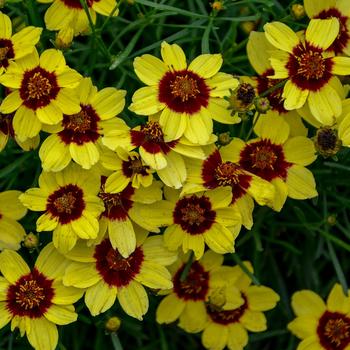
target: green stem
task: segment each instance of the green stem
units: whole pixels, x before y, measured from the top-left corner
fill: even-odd
[[[193,262],[194,257],[194,253],[192,249],[188,260],[184,268],[184,269],[181,274],[180,279],[181,282],[185,281],[187,277]]]
[[[284,79],[268,89],[261,94],[260,93],[260,97],[265,97],[269,95],[271,93],[280,88],[284,86],[288,79]]]
[[[119,338],[117,334],[118,333],[111,333],[111,339],[113,346],[114,350],[123,350],[123,348]]]
[[[256,116],[252,126],[249,131],[246,137],[245,136],[245,141],[249,140],[250,137],[253,132],[254,129],[261,114],[262,113],[258,112],[257,116]]]
[[[255,285],[261,285],[260,281],[257,278],[254,274],[249,271],[249,270],[240,258],[236,253],[232,253],[232,256],[237,265],[239,265],[243,272],[252,280]]]

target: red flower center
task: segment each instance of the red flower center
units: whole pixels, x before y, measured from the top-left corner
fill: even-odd
[[[142,146],[148,153],[154,154],[162,152],[162,153],[166,154],[170,152],[171,148],[175,147],[177,141],[165,142],[164,139],[164,135],[160,125],[158,122],[149,121],[149,122],[142,126],[140,131],[133,130],[130,132],[132,144],[136,147]]]
[[[320,319],[318,324],[317,331],[321,345],[327,350],[344,350],[350,343],[350,319],[343,314],[335,312],[326,311]]]
[[[323,87],[332,78],[332,67],[333,63],[331,59],[322,57],[322,50],[313,46],[306,42],[306,47],[300,44],[293,49],[293,54],[291,54],[286,67],[289,71],[289,75],[293,83],[303,90],[317,91]]]
[[[333,51],[337,55],[343,53],[343,51],[346,47],[350,39],[350,34],[347,27],[347,24],[349,17],[342,15],[342,13],[337,9],[335,8],[331,8],[327,10],[324,10],[318,14],[315,18],[324,19],[333,18],[337,18],[339,22],[340,26],[339,32],[337,37],[330,47],[329,47],[328,51]]]
[[[173,214],[174,220],[175,223],[181,225],[182,229],[187,232],[194,235],[201,234],[206,231],[210,229],[210,228],[214,222],[216,215],[215,211],[212,210],[212,206],[209,198],[204,196],[198,197],[195,195],[191,195],[193,196],[183,198],[179,200],[176,204]]]
[[[49,105],[51,100],[55,99],[60,89],[58,85],[57,80],[55,73],[51,73],[47,71],[40,67],[35,68],[30,70],[25,71],[21,84],[20,90],[19,90],[21,99],[23,100],[23,104],[28,108],[35,110],[42,107]]]
[[[83,9],[82,4],[81,6],[80,0],[61,0],[67,7],[77,9]],[[87,5],[89,8],[92,7],[93,3],[101,1],[102,0],[86,0]]]
[[[80,218],[85,207],[85,202],[83,198],[83,191],[79,187],[75,185],[70,184],[61,187],[49,196],[47,201],[47,205],[46,209],[52,216],[57,217],[61,224],[66,224],[72,221],[76,220]]]
[[[122,287],[128,285],[140,271],[144,258],[144,254],[141,247],[137,247],[133,253],[127,258],[122,257],[122,256],[117,249],[113,249],[109,240],[106,239],[96,246],[94,256],[96,260],[96,268],[99,273],[107,284],[111,286]]]
[[[193,114],[199,111],[203,107],[207,107],[209,98],[209,88],[205,82],[205,80],[195,73],[188,70],[183,70],[181,71],[167,72],[161,80],[159,84],[159,101],[164,103],[172,110],[179,113]]]
[[[278,177],[286,180],[287,174],[287,170],[292,164],[285,161],[283,149],[281,145],[273,144],[269,139],[263,139],[261,140],[247,144],[240,154],[240,165],[248,171],[259,176],[268,181]]]
[[[33,271],[26,275],[21,277],[15,284],[10,286],[7,293],[7,297],[6,301],[8,310],[15,316],[27,316],[31,318],[40,318],[49,308],[52,304],[52,299],[54,295],[54,290],[52,286],[53,281],[47,278],[34,267]]]
[[[81,104],[81,110],[79,113],[72,115],[64,115],[63,118],[62,125],[65,129],[58,133],[58,134],[63,142],[67,144],[74,143],[81,145],[88,142],[95,142],[100,136],[98,129],[98,123],[100,119],[93,108],[89,105],[85,105]]]
[[[0,67],[2,67],[7,68],[9,65],[9,59],[11,59],[15,57],[13,47],[12,41],[8,39],[0,39]]]
[[[246,296],[242,293],[241,294],[241,295],[244,300],[244,304],[240,306],[240,307],[233,310],[222,310],[216,306],[212,304],[208,304],[206,305],[208,314],[212,320],[213,322],[224,325],[230,324],[238,322],[248,308],[248,304]]]
[[[105,206],[105,211],[101,214],[111,220],[126,220],[128,217],[128,211],[132,208],[133,202],[131,198],[135,191],[135,190],[130,183],[124,190],[119,193],[113,193],[105,192],[104,185],[107,177],[102,177],[101,182],[101,188],[99,196],[103,201]]]
[[[205,301],[209,288],[209,272],[205,271],[202,265],[197,261],[193,262],[185,280],[181,281],[181,276],[183,271],[185,267],[185,264],[176,272],[173,278],[174,291],[179,298],[186,300],[200,301],[201,300]]]

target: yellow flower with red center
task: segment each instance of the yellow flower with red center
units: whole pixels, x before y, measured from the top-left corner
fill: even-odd
[[[202,334],[202,342],[205,348],[210,349],[223,350],[226,346],[231,350],[242,350],[248,343],[248,331],[255,332],[261,332],[267,329],[266,318],[263,312],[274,308],[276,304],[279,300],[279,296],[270,288],[263,286],[257,286],[251,285],[251,279],[237,266],[230,268],[231,279],[229,278],[225,291],[218,297],[215,295],[209,295],[209,303],[206,304],[207,322]],[[241,304],[237,307],[231,307],[227,308],[226,299],[230,295],[232,288],[240,290]],[[246,267],[252,271],[251,263],[245,263]]]
[[[89,22],[87,14],[81,4],[80,0],[36,0],[41,3],[53,3],[46,12],[44,18],[46,26],[48,30],[66,30],[67,27],[74,29],[74,35],[79,35],[89,31]],[[96,23],[96,13],[106,16],[117,16],[119,12],[116,0],[87,0],[86,3],[93,23]]]
[[[150,186],[146,187],[134,188],[130,183],[121,191],[117,193],[107,191],[106,187],[106,177],[102,176],[101,181],[101,187],[99,195],[103,201],[105,206],[105,210],[100,217],[100,233],[94,243],[98,243],[107,231],[113,248],[117,249],[123,257],[127,258],[136,249],[136,233],[145,230],[158,233],[160,232],[159,227],[167,225],[171,214],[171,204],[162,200],[162,183],[158,181],[153,182]]]
[[[20,191],[10,190],[8,191],[0,192],[0,250],[7,249],[18,250],[20,247],[20,243],[23,239],[25,235],[25,232],[21,224],[16,221],[19,220],[25,216],[27,212],[27,210],[19,200],[19,197],[21,193]]]
[[[134,60],[134,71],[141,81],[148,85],[136,91],[132,98],[132,102],[129,109],[137,114],[144,115],[150,115],[161,111],[159,122],[164,132],[164,138],[166,142],[176,140],[183,135],[191,142],[197,144],[207,144],[213,131],[213,120],[227,124],[239,123],[240,118],[230,116],[229,103],[223,98],[230,95],[230,90],[238,87],[238,80],[231,75],[219,72],[223,61],[221,54],[204,54],[197,57],[188,66],[183,50],[176,44],[170,45],[164,41],[161,46],[161,53],[163,61],[149,54],[138,57]]]
[[[224,158],[229,157],[234,163],[238,163],[245,170],[273,184],[275,188],[275,196],[272,203],[267,203],[275,210],[279,211],[283,206],[287,197],[288,196],[294,199],[305,199],[317,196],[316,185],[312,172],[304,167],[313,162],[316,158],[313,141],[303,136],[289,137],[289,125],[284,121],[282,117],[260,116],[255,126],[254,131],[258,138],[252,139],[247,142],[237,138],[233,139],[230,144],[221,148],[220,151]]]
[[[20,141],[37,136],[42,127],[42,123],[53,125],[58,123],[63,120],[63,114],[71,114],[78,113],[80,109],[78,98],[73,88],[77,87],[81,78],[80,74],[66,65],[62,52],[54,49],[47,49],[39,56],[36,50],[31,54],[14,62],[11,62],[5,74],[0,77],[0,83],[13,90],[10,94],[5,97],[0,107],[0,112],[7,114],[15,112],[13,120],[13,127],[16,134]]]
[[[192,263],[188,271],[187,275],[183,277],[185,267],[188,262],[189,253],[185,255],[171,266],[168,268],[172,271],[174,288],[167,292],[167,296],[163,298],[158,307],[156,313],[156,319],[158,323],[172,323],[179,319],[179,326],[188,332],[195,333],[203,329],[207,321],[206,304],[209,300],[209,295],[227,283],[226,276],[226,267],[222,268],[223,256],[215,253],[209,250],[205,252],[201,259]],[[241,303],[241,296],[238,290],[232,290],[229,296],[231,305],[236,303],[239,307]]]
[[[337,18],[340,26],[338,35],[332,44],[328,49],[336,54],[341,54],[350,55],[350,6],[349,2],[341,0],[327,0],[323,1],[313,0],[304,0],[304,4],[305,10],[309,18],[324,19],[333,18]]]
[[[0,12],[0,76],[7,69],[9,65],[13,60],[17,60],[30,54],[35,50],[35,46],[39,41],[42,30],[42,28],[32,27],[34,26],[28,26],[24,28],[18,32],[14,34],[12,32],[12,26],[11,19],[6,15]]]
[[[178,191],[167,188],[165,192],[165,196],[172,204],[172,213],[167,213],[169,227],[167,227],[164,233],[164,241],[166,246],[171,250],[177,250],[181,245],[184,253],[190,250],[193,251],[197,260],[201,258],[204,254],[205,244],[212,250],[217,253],[222,254],[234,252],[234,243],[238,233],[235,227],[241,224],[241,217],[234,208],[230,207],[232,199],[232,192],[230,187],[225,187],[180,197]],[[166,213],[169,206],[160,204],[158,208]]]
[[[287,79],[283,89],[284,107],[287,110],[292,110],[300,108],[307,102],[314,117],[323,124],[330,126],[341,113],[341,99],[336,89],[335,85],[339,85],[339,81],[336,75],[346,75],[350,73],[350,57],[335,57],[327,51],[339,34],[339,22],[337,18],[332,17],[331,19],[312,19],[307,28],[305,34],[305,39],[302,39],[287,26],[285,24],[278,22],[269,23],[264,26],[266,38],[274,47],[280,50],[274,53],[273,52],[270,61],[275,73],[270,77],[276,79]]]
[[[66,285],[86,289],[85,298],[85,303],[94,317],[112,307],[117,298],[123,310],[129,315],[141,320],[148,309],[148,297],[144,287],[156,289],[168,289],[172,288],[171,276],[166,267],[171,264],[177,259],[177,255],[165,249],[160,236],[155,236],[147,238],[143,235],[139,235],[136,250],[126,258],[121,255],[118,249],[112,247],[109,239],[105,239],[96,246],[88,247],[82,241],[66,255],[73,261],[67,269],[62,282]]]
[[[254,86],[258,95],[263,95],[268,89],[274,89],[266,96],[270,104],[270,108],[265,115],[282,116],[289,125],[290,127],[290,136],[307,136],[307,129],[302,122],[299,115],[296,110],[289,111],[284,108],[284,101],[282,96],[284,87],[272,88],[277,84],[279,84],[282,80],[269,78],[269,76],[273,75],[274,71],[269,60],[271,51],[275,50],[275,48],[266,38],[264,33],[252,31],[249,36],[247,44],[247,55],[250,63],[259,76],[255,77],[243,77],[242,79],[248,82]]]
[[[292,307],[297,317],[293,321],[288,324],[288,329],[296,336],[302,340],[298,345],[297,350],[307,349],[320,350],[348,350],[350,347],[350,300],[349,296],[344,295],[342,288],[339,284],[335,284],[329,294],[326,303],[314,292],[310,290],[304,290],[294,293],[292,297]]]
[[[76,165],[72,165],[57,173],[42,172],[39,178],[39,188],[31,188],[21,195],[20,199],[25,206],[34,211],[46,211],[37,219],[37,231],[53,231],[53,242],[55,246],[60,252],[64,253],[72,249],[76,244],[78,237],[82,239],[93,239],[97,237],[99,230],[98,216],[104,211],[103,201],[98,197],[100,185],[100,178],[94,172],[83,170]]]
[[[0,253],[0,270],[3,276],[0,280],[1,287],[0,292],[0,329],[11,321],[11,329],[19,328],[21,336],[26,335],[30,344],[37,350],[55,350],[58,342],[58,336],[57,325],[65,325],[76,321],[78,316],[72,304],[82,297],[83,291],[72,287],[67,287],[62,284],[62,277],[67,266],[68,260],[58,253],[51,243],[43,248],[38,257],[34,266],[31,270],[20,255],[15,252],[7,250]]]
[[[119,130],[111,130],[103,137],[103,143],[111,149],[116,151],[120,148],[124,148],[130,151],[137,148],[142,159],[146,164],[157,172],[157,174],[164,184],[177,189],[182,187],[187,177],[187,172],[183,156],[191,158],[196,158],[203,159],[205,156],[201,147],[190,142],[184,138],[166,142],[164,139],[164,131],[160,124],[158,115],[149,116],[148,122],[142,126],[137,126],[122,135]],[[208,142],[213,142],[217,139],[213,136]]]
[[[101,137],[107,130],[126,130],[127,127],[123,120],[114,117],[121,112],[125,104],[125,91],[112,88],[105,88],[100,91],[93,85],[90,78],[83,78],[77,88],[77,92],[81,109],[78,113],[69,115],[64,114],[62,120],[59,125],[47,130],[53,133],[43,143],[39,151],[39,155],[42,162],[42,166],[45,171],[59,171],[63,169],[73,160],[85,169],[89,169],[99,161],[102,150],[100,144]]]
[[[186,163],[188,174],[187,182],[184,187],[182,193],[187,193],[195,192],[227,186],[231,188],[232,194],[232,200],[230,205],[239,213],[242,219],[242,224],[248,229],[252,228],[253,222],[252,214],[254,207],[254,203],[253,198],[259,205],[264,205],[272,203],[275,193],[274,187],[267,181],[242,168],[231,155],[230,152],[223,152],[216,148],[212,148],[206,159],[202,161],[193,159],[188,159]],[[223,146],[222,150],[226,150]],[[240,228],[238,227],[238,233]]]

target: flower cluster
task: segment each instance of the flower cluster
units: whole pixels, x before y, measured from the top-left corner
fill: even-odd
[[[156,320],[159,324],[177,323],[178,327],[189,333],[200,333],[204,348],[242,350],[248,343],[248,332],[261,332],[267,329],[266,311],[273,309],[279,300],[278,294],[269,287],[252,284],[254,269],[249,261],[232,266],[230,256],[238,250],[235,240],[254,227],[254,206],[265,206],[276,212],[282,210],[288,198],[304,200],[318,196],[314,175],[308,168],[319,156],[332,157],[343,147],[350,146],[350,116],[346,89],[338,76],[350,75],[350,19],[343,14],[344,8],[350,13],[350,6],[339,0],[325,8],[314,0],[305,0],[305,8],[310,20],[305,30],[297,33],[282,22],[266,23],[263,32],[251,32],[247,46],[248,59],[258,75],[254,77],[238,77],[221,71],[224,57],[220,54],[202,54],[189,62],[181,46],[162,41],[159,56],[145,54],[133,60],[134,74],[145,85],[132,92],[129,114],[141,116],[139,125],[129,125],[122,116],[126,103],[126,91],[112,87],[97,88],[92,80],[68,66],[63,52],[57,49],[36,49],[43,28],[28,26],[13,35],[10,17],[0,12],[0,82],[5,94],[0,106],[0,151],[12,137],[25,152],[37,148],[42,170],[38,170],[38,180],[23,192],[8,189],[0,194],[0,329],[11,322],[11,330],[18,328],[36,350],[54,350],[58,342],[57,326],[75,322],[78,316],[73,305],[81,298],[92,316],[104,313],[118,303],[127,315],[142,321],[149,308],[149,291],[158,296]],[[347,350],[350,345],[350,300],[336,283],[326,304],[312,291],[296,292],[291,301],[297,317],[287,328],[302,340],[298,349]],[[65,39],[88,33],[98,13],[110,17],[118,15],[118,3],[114,0],[37,0],[42,3],[51,3],[44,18],[47,29],[59,31],[57,36]],[[34,243],[39,253],[32,269],[18,252],[27,234],[19,221],[29,211],[40,213],[32,219],[36,231],[53,233],[46,237],[50,242],[41,249]],[[234,132],[234,124],[245,123],[250,115],[252,127],[245,137]],[[228,126],[230,131],[226,137],[215,128]],[[220,10],[217,0],[212,6],[215,11]]]

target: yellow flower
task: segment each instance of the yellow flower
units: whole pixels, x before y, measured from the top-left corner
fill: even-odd
[[[139,235],[136,249],[127,259],[121,255],[119,251],[111,246],[109,239],[105,239],[99,244],[88,248],[84,242],[79,242],[66,256],[74,261],[67,267],[63,282],[66,286],[73,286],[86,289],[85,298],[85,303],[93,316],[97,315],[110,309],[117,298],[123,310],[129,315],[141,320],[148,309],[148,297],[144,286],[155,289],[167,289],[172,288],[171,275],[165,266],[172,264],[177,258],[176,254],[170,252],[164,248],[161,235],[147,238],[143,235]]]
[[[263,312],[274,308],[276,304],[279,300],[279,296],[270,288],[263,286],[257,286],[251,285],[251,279],[237,266],[230,268],[231,277],[228,279],[227,290],[218,298],[214,295],[209,296],[209,303],[206,304],[207,320],[202,336],[202,342],[205,348],[209,349],[222,350],[227,346],[229,350],[242,350],[248,342],[248,335],[247,331],[256,332],[261,332],[267,329],[266,322],[266,318]],[[238,307],[225,305],[225,298],[229,298],[232,290],[236,291],[236,287],[240,292],[242,302]],[[247,268],[252,271],[251,263],[245,263]]]
[[[142,159],[146,164],[157,172],[157,174],[164,184],[177,189],[182,187],[187,177],[187,172],[183,156],[193,158],[203,159],[205,156],[201,147],[190,142],[183,137],[176,140],[166,142],[164,139],[164,131],[160,124],[158,115],[151,115],[147,123],[141,126],[137,126],[129,130],[123,134],[118,130],[111,130],[104,135],[103,142],[109,148],[116,151],[120,148],[124,148],[129,151],[134,150],[138,147],[139,153]],[[209,143],[215,142],[216,137],[213,135]]]
[[[213,119],[221,123],[230,124],[237,123],[241,120],[237,117],[231,117],[228,109],[229,103],[223,98],[229,95],[229,90],[237,87],[238,81],[232,75],[218,72],[223,62],[221,54],[206,54],[198,56],[188,66],[183,50],[176,44],[170,45],[164,41],[161,46],[161,53],[163,61],[149,54],[138,57],[134,60],[134,71],[141,81],[148,85],[136,91],[132,98],[132,103],[128,109],[140,115],[150,115],[161,111],[159,122],[164,132],[164,138],[165,142],[176,140],[183,135],[191,142],[197,144],[206,144],[210,138],[213,130]]]
[[[316,159],[314,143],[311,140],[303,136],[289,137],[289,125],[284,121],[282,117],[275,116],[260,116],[255,126],[254,131],[258,138],[250,140],[246,144],[242,139],[234,138],[229,145],[222,147],[220,151],[224,158],[230,157],[231,161],[238,164],[245,170],[258,176],[267,181],[271,182],[275,188],[275,196],[272,203],[266,203],[277,211],[281,210],[288,196],[294,199],[305,199],[317,196],[315,181],[312,172],[304,167],[310,164]]]
[[[308,290],[304,290],[294,293],[292,297],[292,307],[297,317],[293,321],[288,324],[288,329],[301,340],[296,350],[308,349],[319,350],[348,350],[350,347],[350,337],[349,333],[350,325],[350,298],[344,295],[342,288],[339,284],[335,284],[329,294],[326,303],[315,292]]]
[[[226,283],[225,274],[226,269],[221,267],[224,257],[209,250],[205,252],[201,259],[192,263],[185,279],[180,279],[183,273],[189,256],[188,253],[168,268],[172,271],[174,288],[166,292],[168,294],[160,303],[156,312],[156,319],[158,323],[172,323],[179,319],[179,326],[192,334],[203,330],[207,321],[206,304],[209,300],[209,295]],[[238,303],[237,306],[241,305],[241,296],[238,290],[232,290],[230,296],[231,303]]]
[[[328,49],[328,51],[332,51],[336,54],[341,54],[350,55],[350,3],[346,1],[338,0],[327,0],[323,1],[313,0],[304,0],[304,4],[305,10],[309,18],[323,19],[334,18],[338,19],[340,27],[339,29],[339,33],[334,41]]]
[[[252,228],[253,222],[252,214],[254,207],[254,203],[253,198],[260,205],[265,205],[271,203],[274,197],[275,191],[274,187],[267,181],[242,168],[231,155],[227,148],[223,147],[219,150],[213,147],[206,159],[202,161],[193,159],[188,159],[186,163],[188,174],[187,182],[184,187],[182,193],[188,193],[229,186],[232,192],[232,200],[230,206],[236,210],[240,215],[242,219],[242,224],[248,229]],[[241,227],[237,227],[238,233]]]
[[[53,133],[43,143],[39,151],[39,155],[42,162],[42,166],[45,171],[59,171],[63,169],[73,160],[85,169],[89,169],[99,161],[102,150],[100,144],[101,137],[107,130],[122,130],[127,129],[126,124],[120,119],[114,117],[124,109],[125,101],[125,91],[112,88],[105,88],[100,91],[93,85],[90,78],[83,78],[77,88],[79,101],[81,109],[78,113],[69,115],[64,114],[60,125],[54,126],[50,128],[46,126],[46,131]]]
[[[305,40],[303,40],[287,26],[279,22],[268,23],[264,27],[266,37],[272,45],[280,50],[273,53],[270,61],[275,73],[270,77],[276,79],[287,79],[282,96],[284,99],[284,108],[288,110],[292,110],[300,108],[307,102],[314,117],[323,124],[328,125],[332,124],[336,118],[341,114],[341,99],[334,85],[339,84],[339,79],[334,75],[346,75],[350,73],[350,57],[332,57],[332,54],[327,51],[339,34],[339,22],[337,18],[333,18],[324,20],[316,19],[311,20],[305,32]]]
[[[0,112],[7,114],[14,112],[13,127],[16,135],[22,141],[28,138],[33,138],[38,134],[42,127],[42,123],[53,125],[59,123],[63,118],[63,114],[71,114],[78,113],[80,110],[78,99],[73,88],[77,87],[81,78],[80,74],[66,65],[62,52],[54,49],[48,49],[41,54],[40,58],[36,50],[31,54],[14,62],[11,62],[5,74],[0,77],[0,83],[13,90],[3,101],[0,107]]]
[[[39,28],[31,26],[26,27],[19,31],[19,32],[12,35],[12,24],[10,18],[6,15],[1,12],[0,13],[0,75],[4,72],[12,61],[19,59],[26,56],[34,51],[35,47],[39,40],[43,28]]]
[[[178,191],[174,190],[168,188],[165,192],[166,199],[170,200],[172,204],[172,214],[167,214],[170,226],[164,231],[164,241],[166,246],[171,250],[177,250],[181,245],[184,253],[192,249],[197,260],[203,256],[206,243],[210,249],[217,253],[222,254],[234,252],[234,247],[235,239],[239,233],[233,228],[241,223],[241,218],[234,208],[230,207],[232,199],[232,192],[230,187],[224,187],[181,197],[179,198]],[[165,211],[166,207],[161,204],[157,207]]]
[[[97,195],[99,191],[100,185],[99,176],[90,171],[90,172],[81,169],[76,165],[72,165],[60,172],[56,173],[42,172],[39,178],[39,188],[31,188],[21,195],[20,199],[25,206],[34,211],[46,211],[37,219],[37,231],[53,231],[53,242],[55,246],[60,252],[65,253],[74,247],[78,238],[85,239],[93,239],[97,237],[99,229],[98,217],[103,212],[104,208],[102,201]]]
[[[47,29],[56,31],[57,30],[63,30],[70,26],[74,31],[74,35],[79,35],[88,32],[89,28],[89,23],[88,18],[79,0],[37,0],[41,3],[53,3],[46,12],[44,18]],[[86,1],[91,18],[94,24],[96,21],[96,13],[106,16],[117,16],[119,11],[116,7],[117,3],[116,0],[89,0]]]
[[[20,243],[23,239],[25,235],[25,232],[22,226],[17,221],[24,217],[27,213],[27,209],[26,209],[19,200],[20,193],[22,192],[13,190],[8,191],[0,192],[0,250],[7,249],[18,250],[20,247]]]
[[[78,316],[75,311],[73,303],[80,299],[83,294],[81,290],[71,287],[65,287],[62,283],[62,277],[68,261],[54,249],[53,244],[48,244],[40,253],[36,261],[34,268],[30,269],[20,255],[15,252],[7,250],[0,253],[0,270],[3,276],[0,280],[1,287],[0,292],[0,328],[4,327],[7,323],[11,321],[11,331],[18,327],[21,335],[26,334],[30,344],[37,350],[53,350],[57,348],[58,336],[57,325],[65,325],[76,321]]]
[[[273,75],[274,71],[269,60],[270,54],[271,51],[275,50],[274,46],[268,42],[264,33],[254,31],[250,33],[247,45],[247,54],[251,65],[258,74],[258,77],[243,77],[242,80],[251,83],[256,89],[258,96],[266,92],[266,91],[282,81],[282,80],[268,78]],[[283,105],[284,101],[282,97],[283,91],[283,87],[274,88],[274,90],[266,96],[268,98],[270,105],[270,109],[265,115],[282,116],[289,125],[290,127],[290,136],[306,136],[308,131],[304,125],[298,113],[294,110],[290,111],[285,109]]]

